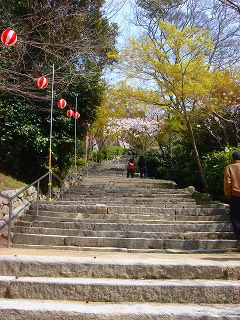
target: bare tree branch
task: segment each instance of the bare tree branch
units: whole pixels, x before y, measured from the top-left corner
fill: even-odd
[[[86,77],[90,77],[94,74],[99,74],[102,68],[108,61],[106,53],[114,48],[116,29],[109,24],[101,12],[103,0],[86,1],[83,5],[81,1],[63,0],[54,0],[50,1],[44,0],[38,0],[26,1],[27,5],[16,13],[5,0],[0,0],[0,25],[2,30],[10,28],[16,31],[18,35],[18,42],[11,48],[0,47],[0,90],[3,92],[13,92],[15,88],[18,95],[22,88],[22,95],[33,97],[42,97],[35,84],[35,80],[43,75],[51,79],[51,66],[54,62],[56,66],[56,90],[57,94],[65,90],[73,83],[75,78],[82,76]],[[16,2],[16,6],[21,4],[24,2]]]
[[[226,5],[233,9],[240,14],[240,4],[239,6],[236,2],[229,0],[219,0],[222,4]]]

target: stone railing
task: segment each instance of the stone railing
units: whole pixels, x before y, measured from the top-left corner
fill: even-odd
[[[223,203],[219,201],[214,201],[212,195],[208,193],[204,193],[196,191],[195,187],[191,186],[190,186],[186,188],[186,191],[190,193],[196,201],[197,205],[202,205],[217,206],[223,208],[229,208],[229,204]]]

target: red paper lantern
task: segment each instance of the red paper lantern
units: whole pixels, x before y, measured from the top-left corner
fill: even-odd
[[[37,79],[37,85],[39,89],[45,89],[48,85],[48,81],[45,77],[41,77]]]
[[[11,30],[6,30],[2,32],[1,37],[1,42],[2,42],[4,46],[8,47],[12,46],[16,43],[17,39],[17,35],[15,31]]]
[[[75,119],[79,119],[80,117],[80,113],[79,112],[75,112],[73,116]]]
[[[66,114],[69,118],[72,117],[74,117],[74,111],[69,109]]]
[[[64,99],[59,99],[61,100],[58,100],[57,104],[60,109],[64,109],[65,108],[67,103]]]

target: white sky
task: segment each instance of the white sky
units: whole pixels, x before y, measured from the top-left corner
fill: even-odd
[[[132,6],[133,3],[134,5],[134,0],[107,0],[106,3],[107,12],[111,12],[112,9],[115,12],[109,15],[111,16],[110,20],[111,22],[115,22],[118,24],[119,32],[119,36],[117,40],[117,50],[121,49],[129,38],[133,38],[138,32],[139,34],[139,27],[134,26],[132,22],[130,21],[134,19],[134,12]],[[120,10],[116,12],[117,7],[119,9],[120,7]]]
[[[139,33],[141,28],[137,27],[131,22],[134,18],[134,11],[132,5],[134,4],[134,0],[107,0],[105,6],[108,19],[110,15],[110,22],[114,22],[118,24],[118,29],[119,35],[117,41],[116,47],[118,51],[122,49],[126,44],[129,38],[135,38]],[[109,84],[113,84],[119,81],[119,74],[113,73],[108,67],[105,71],[105,79]]]

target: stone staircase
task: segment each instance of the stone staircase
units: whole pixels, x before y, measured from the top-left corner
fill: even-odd
[[[58,319],[89,319],[154,320],[160,319],[169,320],[183,320],[230,319],[239,320],[240,312],[239,300],[240,294],[239,277],[240,279],[239,265],[233,262],[225,263],[211,261],[205,256],[205,261],[182,258],[173,258],[174,255],[157,257],[147,254],[143,256],[132,254],[109,255],[107,258],[101,255],[87,257],[59,257],[39,256],[35,257],[33,252],[33,256],[10,256],[0,257],[1,286],[0,317],[4,320],[16,320],[23,319],[32,320],[49,319],[53,320]]]
[[[175,183],[171,181],[138,178],[130,179],[120,175],[95,175],[91,175],[64,196],[64,200],[52,202],[40,202],[38,216],[36,216],[36,208],[33,204],[31,209],[15,226],[13,230],[13,247],[26,247],[64,249],[113,251],[166,252],[207,252],[236,251],[236,240],[228,216],[228,210],[224,204],[215,204],[197,205],[191,194],[185,189],[178,189]]]
[[[186,189],[178,189],[174,182],[168,181],[135,178],[127,180],[120,169],[115,172],[109,163],[104,170],[100,168],[65,195],[63,200],[51,203],[41,202],[37,217],[35,206],[15,224],[12,238],[13,248],[9,249],[12,255],[6,251],[0,258],[0,320],[6,320],[49,320],[61,319],[102,320],[209,320],[213,319],[240,320],[240,268],[239,255],[236,251],[236,242],[228,217],[228,210],[225,205],[213,203],[199,206]]]

